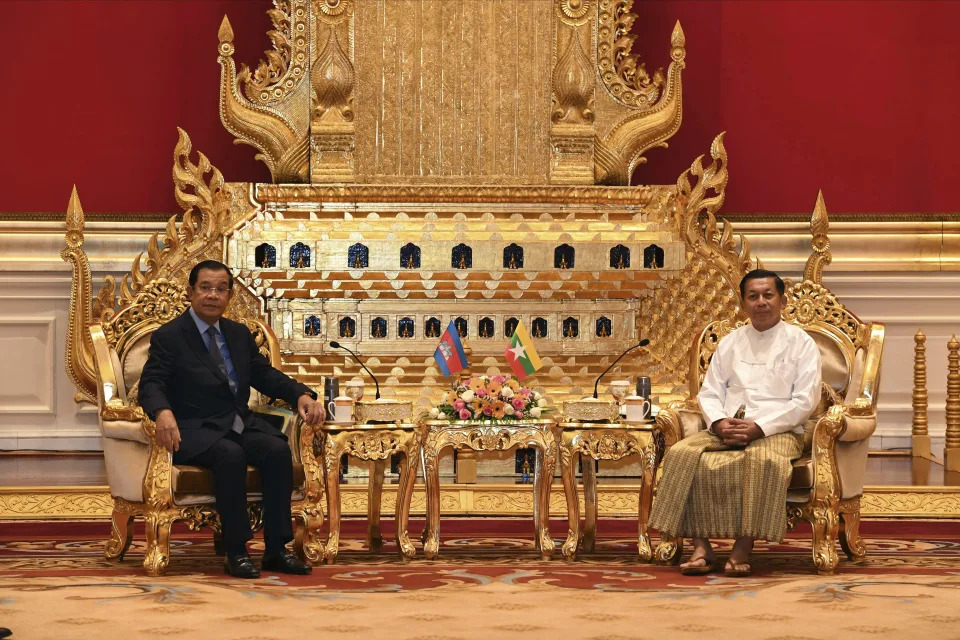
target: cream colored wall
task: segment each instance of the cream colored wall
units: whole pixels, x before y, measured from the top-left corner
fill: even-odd
[[[909,447],[914,334],[919,327],[927,334],[929,418],[935,453],[942,450],[946,377],[946,341],[960,326],[960,223],[870,222],[832,223],[830,235],[834,260],[823,281],[860,318],[886,322],[887,330],[880,395],[880,418],[873,448]],[[69,267],[59,257],[64,231],[63,222],[4,222],[0,222],[0,450],[96,450],[100,448],[96,417],[91,407],[73,403],[73,386],[64,372],[64,355],[71,277]],[[129,269],[133,257],[145,248],[148,235],[163,228],[161,223],[87,222],[84,247],[90,258],[96,287],[109,272],[119,277]],[[737,223],[736,228],[750,238],[753,255],[760,257],[766,266],[796,279],[809,252],[809,233],[806,223]]]
[[[99,450],[101,446],[95,409],[90,405],[77,405],[73,400],[75,389],[65,373],[65,349],[71,282],[71,269],[58,255],[64,244],[65,222],[20,222],[0,221],[0,450]],[[93,222],[87,224],[85,248],[89,255],[95,283],[99,283],[109,273],[119,276],[129,269],[133,257],[144,248],[149,234],[163,227],[158,223],[115,223]]]

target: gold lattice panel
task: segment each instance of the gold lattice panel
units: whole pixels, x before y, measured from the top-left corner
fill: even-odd
[[[323,375],[359,376],[357,365],[327,345],[333,339],[369,357],[368,364],[390,392],[426,402],[446,385],[432,358],[440,334],[429,332],[428,319],[436,318],[441,332],[453,318],[465,318],[474,372],[509,371],[502,354],[507,342],[506,325],[511,318],[524,322],[545,364],[533,382],[557,400],[591,390],[593,381],[617,354],[658,330],[651,323],[661,321],[653,294],[682,281],[689,268],[686,248],[676,227],[676,190],[670,186],[604,190],[600,199],[587,190],[574,199],[564,187],[525,197],[522,191],[505,191],[499,200],[455,202],[457,195],[437,187],[433,196],[441,202],[401,203],[402,196],[381,188],[382,200],[323,202],[321,189],[231,185],[236,203],[226,259],[244,285],[263,300],[284,352],[284,370],[317,387]],[[657,366],[665,374],[674,374],[684,356],[653,348],[625,359],[610,377],[648,375],[654,363],[670,360],[670,367]],[[504,248],[514,243],[523,249],[523,267],[505,265]],[[410,243],[420,248],[419,267],[401,261],[402,248]],[[350,262],[350,246],[363,245],[368,253],[367,267]],[[470,266],[456,261],[454,249],[461,244],[471,249]],[[290,257],[297,243],[309,249],[309,262]],[[273,248],[276,266],[263,265],[265,243]],[[570,264],[554,253],[563,244],[574,251]],[[654,383],[671,390],[675,381],[663,374]],[[661,250],[662,267],[651,264],[652,246]],[[373,318],[384,318],[386,331],[375,329]],[[403,318],[411,319],[413,330],[401,329]],[[546,336],[534,326],[541,318]],[[577,334],[573,334],[570,318],[576,320]],[[353,195],[367,195],[360,186]]]

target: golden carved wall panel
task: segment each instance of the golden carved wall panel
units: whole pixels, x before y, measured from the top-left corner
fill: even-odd
[[[113,510],[113,501],[107,487],[7,487],[0,490],[0,520],[47,518],[64,518],[68,519],[89,518],[109,518]]]
[[[592,187],[492,188],[488,198],[468,197],[457,203],[461,187],[432,186],[414,190],[432,203],[403,203],[410,187],[346,186],[335,195],[320,185],[300,186],[229,184],[234,204],[245,200],[252,208],[230,220],[225,258],[241,282],[262,299],[283,348],[285,369],[311,385],[320,385],[322,375],[358,376],[359,368],[327,345],[332,338],[362,352],[387,391],[425,406],[445,383],[431,358],[440,332],[452,319],[463,318],[477,371],[500,371],[509,322],[522,321],[535,338],[545,365],[534,381],[556,400],[584,393],[616,354],[645,337],[657,335],[677,322],[653,326],[655,293],[689,271],[686,241],[678,229],[682,215],[674,187],[602,188]],[[656,364],[683,360],[684,353],[655,347],[625,361],[613,374],[637,375],[651,371],[673,372]],[[661,391],[672,392],[677,383],[666,375],[654,379]],[[696,209],[703,198],[692,192],[684,196]],[[516,262],[506,260],[511,247],[523,252]],[[402,257],[408,247],[416,247],[416,259]],[[294,259],[296,252],[309,251],[309,260]],[[469,251],[469,265],[463,255],[457,263],[457,250]]]
[[[649,73],[634,48],[632,0],[338,0],[275,0],[269,14],[273,28],[269,33],[273,46],[253,71],[234,60],[233,30],[227,17],[219,29],[220,115],[225,127],[242,143],[253,146],[277,183],[514,184],[629,184],[632,172],[649,148],[662,145],[676,132],[682,119],[681,76],[686,44],[678,23],[670,38],[670,68]]]
[[[466,2],[438,2],[361,0],[358,5],[356,41],[377,44],[357,48],[356,122],[358,182],[544,184],[547,175],[550,91],[552,71],[550,53],[553,49],[553,9],[551,0]]]
[[[0,490],[0,520],[35,519],[71,519],[88,518],[109,519],[113,509],[113,502],[106,487],[10,487]],[[928,488],[918,487],[866,487],[862,498],[861,515],[870,518],[894,518],[911,517],[934,518],[960,518],[960,494],[955,487]],[[441,489],[441,511],[446,514],[465,514],[515,516],[529,516],[533,511],[530,485],[464,485],[442,484]],[[601,482],[598,491],[598,514],[602,516],[637,516],[639,485],[616,484],[606,485]],[[358,484],[341,485],[342,513],[347,516],[365,516],[367,512],[367,486]],[[559,519],[567,514],[563,489],[556,482],[550,494],[550,514]],[[415,486],[410,513],[421,515],[426,511],[423,484]],[[387,484],[383,492],[382,512],[390,513],[395,503],[396,485]]]

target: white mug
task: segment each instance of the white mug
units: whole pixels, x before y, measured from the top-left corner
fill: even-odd
[[[650,401],[639,396],[629,396],[625,398],[626,410],[625,416],[627,421],[634,422],[641,422],[649,419],[651,411],[651,405]]]
[[[344,396],[338,396],[331,402],[329,402],[327,406],[329,417],[332,421],[341,423],[344,422],[350,422],[353,418],[353,410],[354,402],[350,397]]]

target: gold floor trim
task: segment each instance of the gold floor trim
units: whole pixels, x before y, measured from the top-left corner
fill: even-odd
[[[105,486],[85,487],[0,487],[0,520],[108,518],[112,511],[112,501]],[[869,518],[929,518],[960,519],[960,487],[927,487],[878,486],[865,488],[861,511],[863,516]],[[533,507],[532,485],[494,484],[484,485],[442,484],[441,489],[441,516],[471,515],[518,516],[532,515]],[[640,484],[623,484],[610,486],[600,485],[598,492],[598,513],[602,516],[636,516]],[[367,491],[366,485],[341,485],[342,514],[346,516],[366,515]],[[566,517],[566,509],[562,486],[554,484],[550,500],[550,513],[555,518]],[[425,514],[425,492],[422,484],[416,486],[411,506],[411,515]],[[396,485],[384,486],[382,511],[386,516],[394,511]]]

